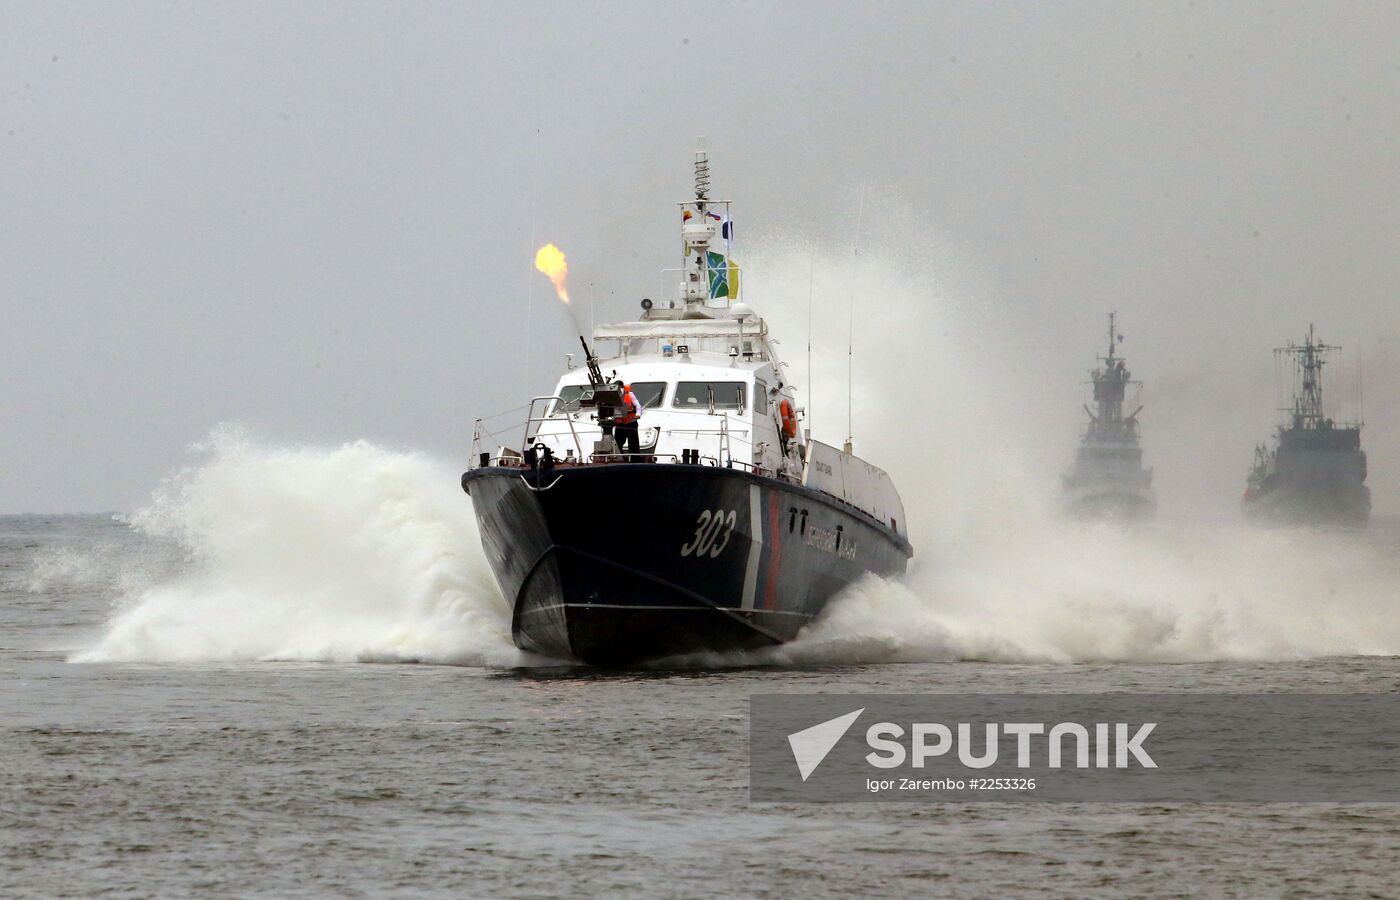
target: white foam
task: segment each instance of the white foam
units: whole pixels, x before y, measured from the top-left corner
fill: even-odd
[[[1170,523],[1125,531],[1116,527],[1044,522],[1003,530],[930,554],[902,584],[871,577],[845,593],[782,656],[796,662],[846,662],[980,660],[1007,662],[1176,662],[1253,659],[1294,659],[1336,655],[1400,653],[1400,617],[1396,613],[1396,587],[1400,580],[1392,549],[1364,534],[1327,534],[1298,531],[1258,531],[1235,525],[1194,526]]]
[[[317,660],[404,660],[507,665],[520,659],[509,638],[509,614],[483,558],[469,499],[458,487],[458,473],[419,454],[391,452],[361,441],[333,449],[279,448],[256,444],[235,432],[221,429],[203,449],[206,461],[171,478],[155,493],[151,505],[132,518],[132,525],[150,537],[177,542],[189,559],[179,573],[123,597],[107,633],[92,647],[73,655],[74,661]]]

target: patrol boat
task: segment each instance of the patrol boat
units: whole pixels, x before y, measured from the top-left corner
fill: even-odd
[[[1311,324],[1303,343],[1276,348],[1274,354],[1289,358],[1296,388],[1286,424],[1278,426],[1275,450],[1258,444],[1242,502],[1243,514],[1254,520],[1271,524],[1367,526],[1371,509],[1370,490],[1365,484],[1368,463],[1360,445],[1361,423],[1338,424],[1323,413],[1322,371],[1327,357],[1341,348],[1320,342]]]
[[[517,647],[553,658],[614,666],[682,654],[752,648],[790,641],[844,588],[866,574],[902,575],[912,552],[900,497],[886,472],[842,449],[812,440],[799,422],[805,417],[763,318],[739,299],[738,268],[731,260],[730,201],[710,200],[708,161],[703,150],[695,158],[695,198],[681,204],[684,257],[678,298],[643,302],[640,320],[599,326],[583,344],[584,365],[566,370],[552,395],[531,398],[518,445],[488,448],[478,419],[474,465],[461,479],[472,500],[485,553],[512,608],[512,634]],[[641,403],[638,455],[623,455],[607,429],[624,408],[624,383]]]
[[[1090,420],[1077,452],[1073,469],[1063,477],[1063,501],[1068,511],[1080,517],[1097,518],[1140,519],[1155,513],[1156,501],[1151,487],[1152,469],[1144,469],[1136,416],[1143,410],[1141,405],[1131,414],[1124,417],[1123,408],[1127,387],[1134,382],[1123,358],[1117,355],[1117,345],[1123,339],[1116,331],[1116,313],[1109,313],[1108,353],[1099,359],[1104,365],[1091,371],[1095,409],[1084,406]]]

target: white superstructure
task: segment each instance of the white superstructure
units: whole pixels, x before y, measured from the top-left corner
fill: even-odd
[[[823,491],[869,514],[907,537],[902,504],[886,472],[837,448],[810,439],[802,427],[786,443],[781,439],[784,402],[799,420],[805,415],[770,341],[766,323],[741,303],[700,318],[686,318],[684,309],[649,309],[640,321],[601,326],[594,331],[594,347],[603,376],[627,383],[644,407],[638,426],[642,457],[659,464],[684,462],[687,451],[693,451],[701,464],[737,467]],[[545,444],[559,461],[607,462],[621,459],[605,440],[596,409],[580,407],[579,400],[590,388],[587,368],[578,365],[560,378],[551,400],[541,403],[527,436],[527,445]]]
[[[871,516],[907,538],[903,507],[886,472],[840,449],[811,440],[800,424],[804,414],[763,319],[739,299],[739,272],[733,261],[729,202],[708,199],[708,164],[703,150],[696,153],[696,199],[681,204],[685,260],[676,299],[655,304],[645,299],[640,320],[596,327],[591,347],[603,379],[628,384],[644,408],[639,421],[640,456],[625,461],[661,464],[686,463],[738,468],[823,492]],[[498,447],[498,459],[542,444],[562,464],[605,464],[623,461],[599,420],[599,409],[588,402],[594,387],[587,366],[571,364],[550,397],[535,398],[520,448]]]
[[[676,310],[650,310],[641,322],[603,326],[595,331],[593,344],[604,377],[628,383],[644,408],[638,427],[642,452],[661,461],[678,461],[687,448],[720,465],[736,464],[774,474],[799,472],[803,456],[801,433],[791,440],[785,455],[779,437],[782,400],[796,410],[796,397],[782,378],[767,339],[766,326],[759,318],[653,319],[651,315]],[[595,410],[580,408],[577,401],[589,387],[587,369],[579,367],[560,378],[547,419],[539,424],[534,440],[546,443],[559,458],[591,454],[602,433]]]

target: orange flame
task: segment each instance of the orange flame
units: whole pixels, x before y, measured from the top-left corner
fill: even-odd
[[[549,277],[553,284],[559,297],[564,303],[569,304],[570,300],[565,283],[568,271],[567,261],[564,253],[551,243],[540,248],[537,252],[535,259],[535,267],[542,273]]]

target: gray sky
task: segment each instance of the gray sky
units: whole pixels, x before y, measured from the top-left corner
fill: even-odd
[[[1400,346],[1397,148],[1400,144],[1400,6],[1385,4],[877,4],[601,4],[0,4],[0,512],[131,509],[218,423],[239,422],[272,441],[334,443],[361,438],[467,461],[472,419],[548,388],[571,339],[565,318],[531,265],[533,245],[553,240],[569,253],[574,294],[602,320],[629,317],[679,253],[673,202],[685,198],[694,136],[709,138],[717,194],[735,199],[750,302],[782,327],[790,357],[805,342],[805,272],[816,271],[818,347],[842,356],[857,205],[864,190],[857,346],[860,451],[882,463],[880,445],[931,433],[901,426],[911,411],[942,422],[941,441],[968,415],[1013,425],[967,431],[993,450],[1020,449],[1047,480],[1066,467],[1081,424],[1086,378],[1108,308],[1119,310],[1135,372],[1145,380],[1144,438],[1164,502],[1217,513],[1235,507],[1253,444],[1269,434],[1275,400],[1270,349],[1315,321],[1325,338],[1346,345],[1332,395],[1354,407],[1357,353],[1365,363],[1367,446],[1378,512],[1400,512]],[[874,351],[882,327],[918,337],[908,359]],[[929,379],[919,353],[955,350],[958,367]],[[839,442],[845,429],[819,401],[818,437]]]

